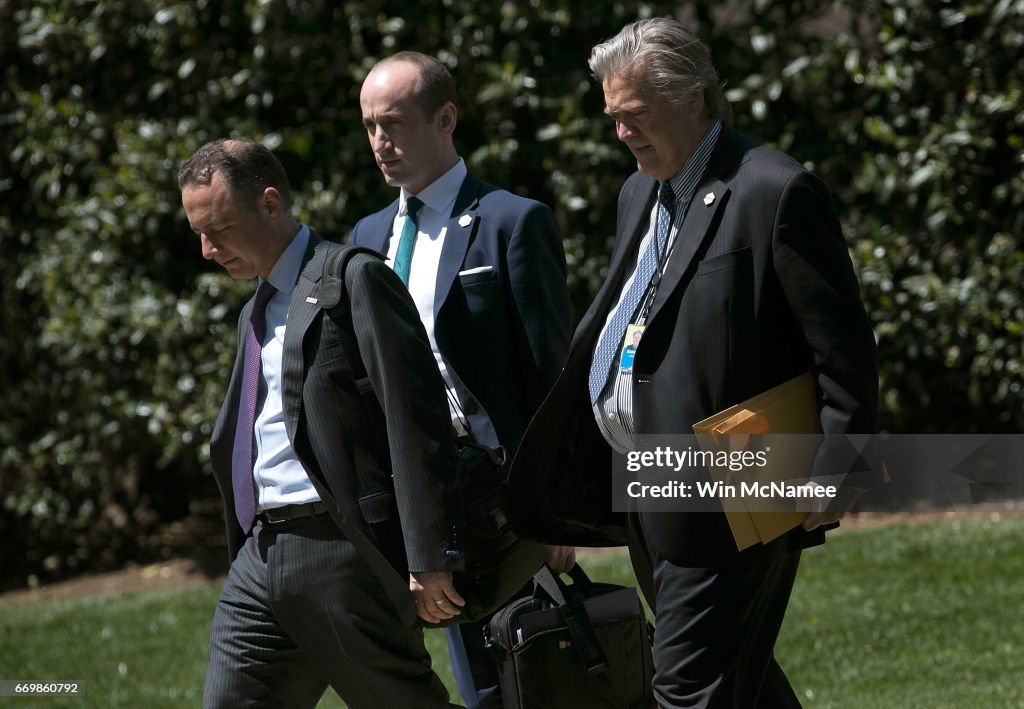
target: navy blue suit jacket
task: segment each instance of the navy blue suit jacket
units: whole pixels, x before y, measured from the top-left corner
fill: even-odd
[[[570,315],[564,251],[552,213],[547,206],[494,187],[468,173],[460,189],[448,222],[437,276],[434,307],[434,328],[437,345],[477,440],[491,446],[503,445],[514,454],[529,421],[557,377],[567,354],[570,336]],[[397,200],[383,210],[359,221],[353,230],[352,243],[386,253],[398,207]]]

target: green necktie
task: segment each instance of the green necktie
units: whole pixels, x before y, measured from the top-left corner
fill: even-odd
[[[394,270],[399,276],[403,283],[408,286],[411,267],[411,262],[415,246],[418,229],[417,213],[424,203],[416,197],[412,196],[408,198],[406,203],[407,213],[403,226],[395,259]]]

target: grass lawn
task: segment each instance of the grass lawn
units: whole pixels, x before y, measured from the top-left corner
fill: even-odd
[[[827,546],[806,552],[776,654],[807,707],[891,708],[896,707],[1024,707],[1024,519],[964,521],[847,531],[832,536]],[[198,707],[207,657],[208,625],[219,587],[210,587],[0,608],[0,679],[84,681],[83,694],[77,698],[0,698],[0,706],[93,707]],[[634,580],[625,554],[586,555],[583,564],[594,579],[631,584]],[[443,680],[454,691],[441,631],[429,631],[426,638]],[[330,689],[320,707],[343,706]]]

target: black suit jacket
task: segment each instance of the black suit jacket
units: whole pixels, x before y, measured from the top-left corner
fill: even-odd
[[[545,205],[491,186],[468,173],[460,189],[448,222],[437,276],[434,307],[434,332],[437,344],[477,440],[491,446],[503,445],[514,453],[530,419],[556,379],[567,354],[570,334],[570,317],[564,251],[552,213]],[[352,242],[386,254],[398,205],[397,200],[383,210],[358,222],[353,232]]]
[[[825,434],[876,431],[877,371],[874,339],[829,192],[823,183],[788,156],[753,144],[731,129],[723,129],[685,218],[652,307],[633,365],[634,426],[638,434],[692,434],[692,424],[810,369],[816,380],[821,424]],[[552,542],[579,544],[623,543],[623,516],[611,512],[611,451],[596,426],[586,386],[595,343],[630,271],[656,195],[657,182],[638,171],[627,180],[619,196],[617,237],[606,281],[575,332],[566,367],[526,434],[511,473],[519,525],[526,534]],[[738,554],[723,513],[679,512],[650,515],[643,523],[648,545],[675,563],[703,566],[725,562]],[[754,547],[743,555],[751,557],[823,542],[823,530],[805,534],[800,528],[771,545]],[[544,476],[546,470],[559,470],[558,476]]]
[[[312,233],[290,303],[282,357],[282,397],[289,440],[335,523],[374,569],[406,624],[411,626],[417,618],[408,589],[407,570],[451,570],[459,558],[449,551],[450,515],[447,507],[456,483],[455,454],[443,385],[415,307],[402,282],[381,259],[362,254],[352,257],[344,276],[352,320],[327,316],[318,302],[324,262],[330,250],[339,247]],[[241,383],[244,330],[253,306],[250,299],[239,316],[239,347],[228,390],[211,439],[211,461],[224,501],[230,559],[235,557],[245,538],[235,519],[231,475],[231,459]],[[382,442],[353,382],[352,360],[359,356],[386,418],[387,440]],[[343,344],[355,340],[357,352]]]

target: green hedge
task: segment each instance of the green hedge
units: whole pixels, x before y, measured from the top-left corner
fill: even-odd
[[[342,241],[357,219],[393,198],[374,165],[360,123],[357,89],[376,59],[400,48],[434,53],[453,70],[461,95],[457,143],[472,168],[486,179],[552,204],[565,236],[574,306],[579,317],[600,281],[613,236],[615,197],[633,162],[601,114],[602,97],[585,69],[590,47],[639,15],[672,13],[677,3],[446,0],[409,12],[409,3],[253,0],[138,1],[16,0],[0,4],[0,279],[0,385],[0,563],[6,584],[117,564],[125,558],[173,553],[163,529],[215,495],[205,446],[232,362],[235,314],[251,288],[204,262],[181,211],[174,173],[182,160],[208,139],[236,133],[255,136],[276,150],[292,176],[300,216],[329,236]],[[1019,49],[1024,40],[1024,3],[743,1],[732,10],[683,9],[712,47],[742,130],[805,161],[823,176],[836,193],[882,355],[884,426],[897,431],[1020,431],[1024,422],[1021,367],[1024,261],[1021,251],[1024,137]]]

